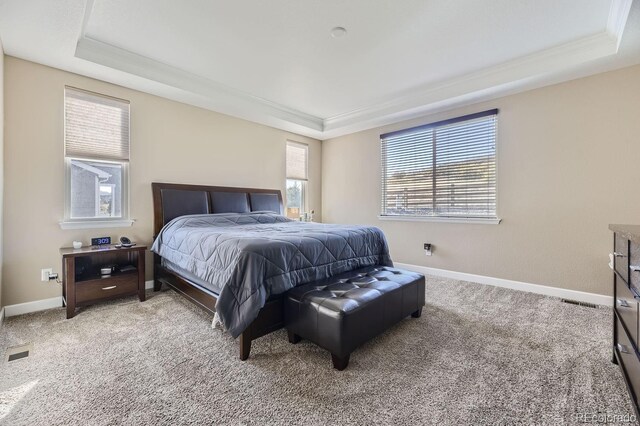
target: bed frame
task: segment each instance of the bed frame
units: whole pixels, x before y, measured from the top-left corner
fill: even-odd
[[[278,213],[282,214],[283,210],[282,195],[280,190],[212,186],[163,183],[152,183],[154,214],[154,240],[164,225],[176,217],[188,214],[213,213],[222,213],[218,206],[214,207],[213,200],[216,194],[227,193],[245,194],[250,211],[264,210],[263,206],[258,206],[257,198],[264,194],[273,201],[277,198],[277,202],[272,204],[272,210],[279,209]],[[164,283],[193,303],[213,315],[217,299],[217,295],[191,282],[187,279],[161,266],[161,257],[154,253],[154,291],[159,291]],[[284,315],[283,311],[284,301],[283,295],[277,295],[267,300],[266,304],[260,311],[257,318],[250,325],[239,337],[239,356],[241,360],[246,360],[249,356],[253,340],[284,327]]]

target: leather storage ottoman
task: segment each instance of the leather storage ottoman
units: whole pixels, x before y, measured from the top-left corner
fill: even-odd
[[[285,323],[291,343],[298,343],[302,337],[331,352],[334,368],[341,370],[347,367],[351,352],[359,346],[387,329],[409,315],[420,317],[425,301],[425,277],[420,274],[384,266],[371,266],[340,274],[323,280],[301,285],[290,290],[285,297]]]

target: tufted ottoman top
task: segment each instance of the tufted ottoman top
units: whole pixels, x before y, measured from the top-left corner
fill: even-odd
[[[375,267],[371,266],[351,271],[322,280],[296,287],[288,292],[288,298],[304,304],[312,304],[320,306],[324,309],[342,313],[353,311],[384,294],[397,289],[404,285],[411,283],[422,278],[420,274],[389,267],[379,266]]]

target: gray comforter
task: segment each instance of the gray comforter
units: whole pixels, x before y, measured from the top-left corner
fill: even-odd
[[[241,214],[219,214],[183,216],[175,219],[164,227],[153,244],[152,251],[172,263],[221,289],[216,306],[216,310],[223,324],[235,338],[257,317],[259,311],[271,295],[282,293],[298,285],[361,267],[376,264],[392,266],[384,233],[376,227],[323,224],[298,222],[273,213],[263,212]]]

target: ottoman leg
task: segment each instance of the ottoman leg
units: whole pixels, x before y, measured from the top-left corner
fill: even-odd
[[[290,343],[295,344],[301,341],[301,337],[298,335],[289,330],[288,331],[288,339]]]
[[[344,370],[348,365],[349,362],[350,354],[347,355],[341,358],[333,354],[331,354],[334,368],[340,371]]]
[[[421,315],[422,311],[422,307],[421,307],[410,315],[414,318],[419,318]]]

